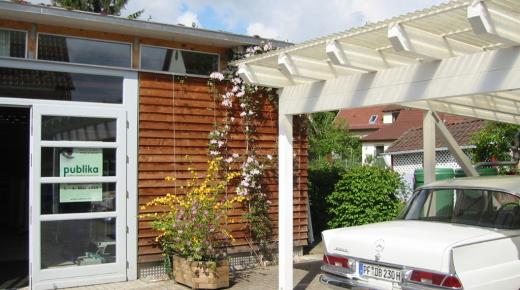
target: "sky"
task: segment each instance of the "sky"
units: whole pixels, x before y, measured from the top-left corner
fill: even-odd
[[[363,25],[369,22],[374,22],[442,3],[447,0],[264,0],[260,1],[242,0],[130,0],[121,15],[125,16],[141,9],[145,10],[141,19],[164,23],[192,26],[193,23],[199,27],[212,30],[218,30],[248,35],[258,35],[264,38],[272,38],[296,43]],[[48,4],[51,0],[31,0],[32,3],[44,3]]]

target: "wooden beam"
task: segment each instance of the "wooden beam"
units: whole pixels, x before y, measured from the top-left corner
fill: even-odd
[[[299,114],[387,104],[402,104],[458,96],[487,94],[495,92],[520,90],[520,47],[512,47],[444,59],[438,61],[405,66],[383,70],[376,72],[338,77],[334,79],[290,86],[284,89],[280,97],[280,112],[287,114]]]
[[[368,48],[340,42],[336,40],[328,42],[325,51],[331,62],[335,65],[346,67],[356,70],[361,70],[367,72],[371,72],[383,69],[385,69],[398,64],[406,64],[411,62],[410,60],[400,59],[396,59],[396,57],[386,56],[383,52]]]
[[[419,58],[427,60],[431,60],[440,59],[463,55],[482,51],[481,48],[463,43],[452,39],[428,32],[417,28],[402,24],[398,23],[390,25],[389,24],[388,33],[389,40],[395,51],[405,56]]]
[[[457,160],[457,162],[465,172],[466,176],[479,176],[471,161],[468,157],[462,150],[458,144],[455,139],[449,131],[442,120],[435,111],[432,115],[435,121],[436,130],[439,134],[448,148],[453,157]]]
[[[475,34],[489,41],[502,43],[514,46],[520,44],[520,20],[518,16],[504,9],[487,2],[479,1],[475,1],[467,7],[467,18]]]
[[[327,60],[322,60],[283,53],[278,56],[278,62],[279,70],[288,78],[293,80],[296,78],[300,78],[310,80],[324,80],[336,77],[340,75],[350,75],[354,73],[359,73],[362,71],[352,69],[347,67],[335,66]]]
[[[436,146],[435,125],[435,120],[433,117],[433,111],[426,111],[423,115],[423,146],[424,152],[423,154],[424,184],[428,184],[434,182],[436,179],[435,173],[436,163],[436,154],[435,150]]]
[[[439,101],[427,100],[429,101],[424,101],[407,103],[403,103],[402,105],[408,107],[416,108],[426,110],[433,110],[437,112],[449,113],[450,114],[482,119],[494,121],[515,124],[520,125],[520,116],[511,114],[507,114],[489,111],[484,108],[479,109],[470,107],[453,104],[444,103]]]
[[[257,65],[243,64],[238,67],[238,73],[242,78],[245,82],[265,86],[279,88],[287,86],[294,85],[295,83],[293,80],[288,78],[278,70],[271,68]]]

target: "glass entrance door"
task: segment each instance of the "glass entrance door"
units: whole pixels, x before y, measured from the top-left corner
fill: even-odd
[[[31,139],[30,230],[31,284],[33,289],[49,289],[126,280],[126,113],[122,109],[59,104],[59,106],[41,105],[34,105],[32,109]]]

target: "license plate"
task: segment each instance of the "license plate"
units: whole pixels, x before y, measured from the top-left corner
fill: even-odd
[[[362,263],[360,263],[359,272],[362,277],[368,277],[380,279],[388,281],[397,282],[402,282],[402,275],[401,270],[382,266]]]

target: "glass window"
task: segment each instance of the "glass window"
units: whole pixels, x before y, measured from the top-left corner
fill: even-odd
[[[171,72],[179,74],[187,74],[192,75],[209,76],[213,71],[218,71],[219,65],[219,56],[215,54],[164,48],[148,46],[143,45],[141,48],[141,68],[147,70]]]
[[[41,177],[88,176],[116,176],[116,148],[71,148],[43,147],[41,153]]]
[[[21,31],[1,30],[0,28],[0,56],[5,57],[12,57],[25,58],[26,54],[26,33]]]
[[[375,124],[377,120],[377,115],[371,115],[371,117],[369,119],[369,124]]]
[[[8,68],[0,68],[0,97],[39,99],[44,99],[70,101],[109,103],[123,103],[123,77],[97,75],[57,72]]]
[[[38,41],[38,59],[45,60],[96,65],[122,67],[131,68],[131,44],[120,43],[62,36],[39,34]]]
[[[502,192],[476,189],[439,189],[437,190],[423,190],[417,194],[409,205],[407,210],[403,218],[409,220],[422,220],[451,223],[464,224],[488,227],[508,229],[520,229],[520,198],[514,195]]]
[[[105,118],[74,117],[64,116],[42,116],[42,140],[51,141],[91,141],[112,142],[116,142],[116,129],[117,123],[115,119]]]
[[[41,189],[41,214],[55,214],[78,213],[101,212],[108,212],[115,211],[116,207],[116,183],[95,183],[83,184],[42,184]]]
[[[376,157],[380,157],[384,152],[384,146],[376,146],[375,149],[375,155]]]
[[[72,267],[110,263],[116,262],[116,218],[104,218],[102,219],[80,220],[52,221],[45,221],[41,223],[41,269],[65,267]]]

